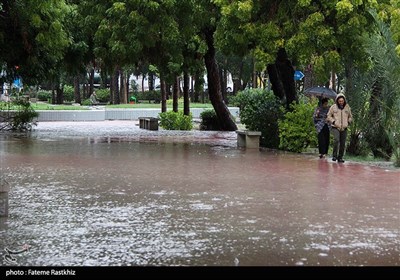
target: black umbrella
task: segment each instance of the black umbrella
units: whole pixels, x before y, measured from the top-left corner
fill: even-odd
[[[312,96],[324,98],[330,98],[335,99],[337,95],[336,92],[331,89],[325,87],[321,87],[315,86],[317,87],[306,88],[308,89],[304,90],[304,95],[312,97]]]

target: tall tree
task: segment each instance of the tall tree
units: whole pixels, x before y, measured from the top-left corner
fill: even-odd
[[[292,79],[289,74],[294,71],[287,62],[291,62],[298,66],[311,64],[320,84],[324,84],[330,79],[332,71],[336,72],[343,71],[345,59],[352,59],[357,66],[365,63],[367,55],[361,44],[363,34],[370,30],[372,23],[369,10],[378,8],[378,2],[374,0],[321,0],[317,1],[305,0],[234,0],[230,1],[224,0],[216,1],[222,10],[221,28],[217,31],[218,45],[224,52],[240,54],[252,53],[256,59],[256,69],[263,69],[267,64],[271,68],[278,68],[277,64],[285,65],[288,71],[282,80],[282,71],[268,71],[271,75],[270,79],[276,79],[279,83],[275,87],[275,94],[280,97],[286,96],[287,101],[292,101]],[[280,63],[276,56],[283,47],[290,61],[284,59],[285,63]],[[379,2],[388,2],[388,0]]]
[[[0,10],[0,63],[2,69],[7,76],[2,78],[12,79],[16,76],[21,76],[25,84],[35,84],[51,71],[57,62],[61,60],[63,56],[65,48],[69,43],[67,36],[64,30],[63,23],[64,16],[67,12],[68,8],[64,0],[44,1],[35,0],[27,1],[2,0]]]
[[[204,58],[207,71],[208,88],[209,96],[211,102],[221,125],[222,130],[233,131],[237,129],[237,127],[223,99],[219,74],[218,65],[216,61],[216,49],[215,36],[217,28],[220,23],[221,16],[221,12],[218,6],[212,1],[203,0],[199,2],[202,4],[196,12],[197,16],[196,20],[199,27],[199,34],[205,41],[207,48]]]
[[[393,39],[395,38],[390,28],[390,23],[384,23],[374,14],[377,28],[375,32],[372,32],[367,40],[366,48],[371,58],[371,66],[368,72],[372,83],[370,90],[370,99],[367,103],[369,106],[369,112],[370,124],[366,129],[365,137],[367,140],[375,157],[380,157],[390,160],[394,152],[398,152],[398,146],[400,142],[400,123],[399,119],[400,111],[400,57],[396,52],[396,43]]]
[[[76,103],[81,103],[81,99],[80,84],[86,79],[86,67],[90,61],[90,54],[89,41],[86,36],[84,30],[85,29],[84,18],[79,9],[79,0],[69,0],[68,2],[70,8],[66,16],[64,25],[66,29],[70,43],[66,51],[62,62],[64,70],[65,70],[68,76],[72,77],[74,88],[74,98]]]

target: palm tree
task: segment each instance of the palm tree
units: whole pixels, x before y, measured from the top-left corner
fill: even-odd
[[[356,118],[351,130],[350,143],[347,150],[351,153],[359,153],[360,141],[365,140],[374,156],[390,160],[394,153],[397,163],[400,159],[400,117],[400,59],[395,50],[396,45],[393,40],[390,27],[375,16],[376,22],[376,27],[375,32],[371,33],[365,41],[366,49],[370,56],[371,60],[371,66],[368,71],[364,71],[357,69],[353,69],[351,76],[353,82],[353,86],[348,97],[351,103]]]

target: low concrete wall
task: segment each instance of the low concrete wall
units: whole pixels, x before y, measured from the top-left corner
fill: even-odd
[[[42,122],[49,121],[105,121],[105,110],[44,110],[42,111],[38,110],[39,115],[37,119],[39,121],[44,121]]]
[[[138,120],[140,116],[141,117],[158,117],[158,115],[161,111],[161,109],[106,109],[105,112],[105,119],[108,120]]]
[[[116,120],[137,120],[141,117],[157,117],[161,111],[160,109],[110,109],[98,108],[100,109],[84,110],[38,110],[39,115],[36,120],[40,122],[53,121],[93,121]],[[191,111],[194,118],[200,118],[200,113],[206,109],[203,108],[192,108]],[[235,117],[239,116],[239,107],[229,107],[231,114]]]

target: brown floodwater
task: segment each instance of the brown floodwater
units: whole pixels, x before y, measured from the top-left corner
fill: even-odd
[[[96,123],[42,123],[30,134],[0,134],[0,174],[11,186],[9,197],[9,217],[0,219],[0,262],[4,265],[39,266],[126,266],[147,265],[168,266],[172,265],[209,266],[329,266],[400,265],[400,171],[352,163],[339,164],[313,156],[264,150],[245,150],[236,148],[236,136],[234,132],[177,132],[140,130],[131,122],[100,122]],[[28,251],[14,256],[14,263],[6,259],[6,249],[17,251],[29,247]]]

